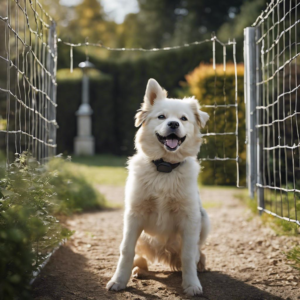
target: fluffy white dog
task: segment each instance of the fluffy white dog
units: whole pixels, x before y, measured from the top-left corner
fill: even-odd
[[[138,131],[135,140],[137,152],[129,161],[128,165],[129,173],[126,186],[123,240],[120,247],[120,256],[115,274],[107,285],[107,289],[117,291],[125,288],[132,274],[137,278],[148,270],[147,261],[153,262],[157,261],[167,264],[174,270],[182,269],[182,284],[184,291],[187,295],[202,294],[202,287],[196,273],[205,267],[205,255],[199,251],[208,234],[210,225],[208,216],[201,203],[197,186],[197,180],[200,168],[197,157],[201,143],[201,137],[200,128],[204,127],[209,117],[207,113],[201,111],[197,100],[193,98],[175,99],[167,98],[167,94],[154,79],[149,79],[147,86],[144,102],[136,115],[135,126],[142,125]]]

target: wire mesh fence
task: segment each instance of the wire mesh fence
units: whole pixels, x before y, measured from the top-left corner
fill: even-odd
[[[212,74],[212,79],[213,85],[209,90],[211,95],[206,99],[201,99],[201,106],[203,110],[207,111],[210,117],[207,127],[203,130],[204,144],[201,149],[200,160],[204,165],[210,163],[214,163],[214,174],[212,174],[215,183],[223,184],[226,182],[217,182],[218,167],[226,174],[232,173],[232,165],[235,169],[235,180],[238,187],[240,184],[240,165],[241,159],[239,155],[240,151],[241,139],[244,144],[244,139],[239,132],[239,122],[238,83],[237,70],[239,67],[236,61],[236,44],[235,40],[224,43],[213,34],[211,38],[201,41],[197,41],[177,46],[147,49],[143,48],[114,48],[105,46],[103,43],[92,43],[87,40],[81,43],[74,43],[68,42],[58,39],[58,42],[70,48],[70,72],[73,72],[74,48],[84,48],[86,60],[90,60],[89,53],[89,47],[95,47],[114,52],[149,52],[170,51],[188,47],[192,47],[211,44],[211,63],[206,65]],[[233,75],[230,81],[225,81],[228,79],[227,72],[228,67]],[[229,125],[234,123],[234,127]],[[234,92],[228,92],[229,90]]]
[[[298,26],[298,0],[277,0],[270,3],[253,25],[255,32],[254,44],[255,49],[252,59],[255,63],[256,73],[254,81],[255,85],[256,101],[254,109],[248,113],[256,117],[256,123],[257,143],[253,144],[252,150],[257,152],[257,177],[254,173],[252,180],[249,176],[249,181],[255,181],[258,194],[258,209],[300,225],[299,217],[300,213],[300,145],[299,124],[300,104],[298,100],[299,76],[298,58],[299,54],[298,46],[300,41]]]
[[[0,101],[0,149],[5,149],[7,164],[14,160],[14,154],[29,151],[40,163],[55,153],[56,145],[56,85],[57,41],[55,23],[38,1],[14,1],[8,0],[1,5],[0,12]]]

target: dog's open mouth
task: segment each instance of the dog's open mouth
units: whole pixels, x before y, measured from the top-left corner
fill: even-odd
[[[171,151],[175,151],[184,141],[186,137],[187,136],[185,136],[181,138],[177,136],[177,135],[173,133],[169,135],[164,137],[156,133],[156,135],[159,141],[165,146],[167,150]]]

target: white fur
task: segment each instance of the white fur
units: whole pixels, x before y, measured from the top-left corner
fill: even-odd
[[[154,79],[150,79],[147,86],[144,102],[141,109],[136,116],[136,126],[142,125],[136,134],[136,142],[137,154],[130,158],[128,164],[129,173],[126,185],[123,241],[120,247],[120,256],[116,272],[107,285],[108,290],[120,290],[125,288],[129,280],[131,272],[137,277],[147,272],[147,261],[154,262],[158,261],[167,264],[173,269],[182,269],[182,285],[186,294],[191,295],[202,294],[202,288],[196,271],[205,268],[205,256],[201,255],[200,247],[204,242],[208,234],[210,225],[208,216],[202,206],[197,185],[197,180],[200,168],[196,157],[200,147],[201,139],[200,127],[204,127],[209,117],[205,112],[200,111],[198,102],[193,98],[186,98],[182,100],[167,98],[166,93]],[[180,137],[186,136],[185,141],[174,151],[170,151],[157,139],[156,132],[163,136],[167,135],[169,121],[176,121],[180,124],[176,133]],[[170,173],[159,173],[152,161],[161,158],[170,163],[182,162],[179,166]],[[158,116],[164,114],[167,119],[159,120]],[[187,117],[187,121],[180,120],[182,116]]]

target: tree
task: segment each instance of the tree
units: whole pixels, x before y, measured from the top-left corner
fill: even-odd
[[[133,16],[128,16],[124,23],[124,32],[127,32],[127,38],[135,42],[140,42],[142,47],[159,47],[169,45],[180,44],[211,37],[211,31],[217,31],[222,24],[234,18],[240,11],[240,7],[244,1],[240,0],[221,1],[217,0],[139,0],[140,11],[135,18],[136,25],[135,30],[131,31],[127,30],[127,26],[132,27],[133,20]]]

